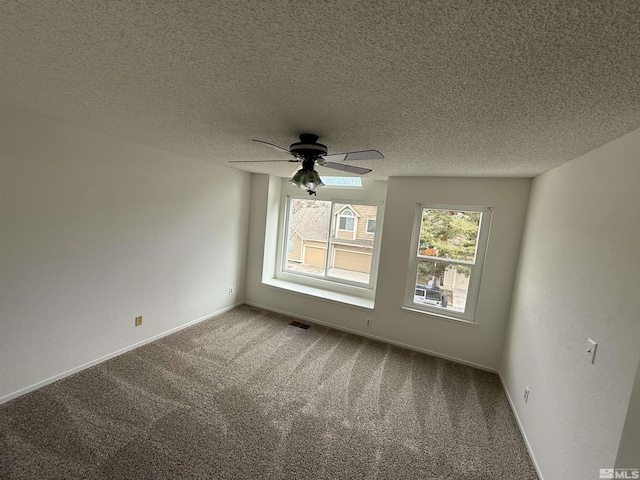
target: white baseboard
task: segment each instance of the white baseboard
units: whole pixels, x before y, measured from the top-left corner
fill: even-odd
[[[501,372],[498,372],[499,377],[508,400],[513,414],[515,418],[519,428],[529,454],[537,474],[540,480],[544,480],[544,479],[527,436],[524,428],[515,408],[514,403],[510,395],[505,382],[502,376]]]
[[[247,301],[243,302],[247,305],[285,315],[312,323],[323,325],[339,330],[397,346],[422,353],[448,360],[482,370],[498,374],[497,370],[489,367],[442,354],[410,345],[399,342],[382,337],[375,336],[359,330],[354,330],[338,325],[293,313]]]
[[[230,306],[224,308],[218,311],[181,325],[116,351],[98,358],[46,379],[7,395],[0,397],[0,404],[2,404],[61,379],[103,362],[134,349],[186,328],[219,315],[236,307],[243,304],[243,302],[239,302]]]

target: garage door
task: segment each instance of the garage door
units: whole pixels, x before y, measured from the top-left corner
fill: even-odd
[[[337,268],[359,272],[370,273],[371,259],[371,254],[353,252],[341,250],[335,250],[334,266]]]
[[[316,247],[306,246],[305,249],[304,263],[309,265],[320,266],[324,267],[325,263],[326,249]]]

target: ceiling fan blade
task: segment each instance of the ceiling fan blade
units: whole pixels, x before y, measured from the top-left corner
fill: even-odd
[[[262,143],[285,152],[289,153],[289,149],[281,147],[273,143],[257,139],[251,139],[255,142],[257,142]]]
[[[322,166],[333,169],[345,171],[351,173],[362,175],[371,172],[372,170],[367,168],[359,167],[351,165],[341,163],[327,162],[323,162]]]
[[[376,150],[366,150],[362,151],[348,152],[343,153],[327,155],[324,156],[324,159],[328,161],[340,161],[363,160],[370,160],[383,159],[384,155],[380,152]]]
[[[231,160],[227,162],[229,163],[257,163],[278,162],[298,162],[300,161],[294,158],[293,159],[273,160]]]

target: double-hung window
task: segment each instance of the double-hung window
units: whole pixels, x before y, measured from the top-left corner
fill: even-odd
[[[287,197],[287,201],[282,260],[280,271],[287,275],[293,275],[307,283],[319,280],[322,285],[337,284],[372,289],[377,268],[378,244],[378,235],[371,231],[378,213],[379,204],[344,200],[336,201],[305,198]]]
[[[474,322],[485,254],[487,245],[492,212],[491,208],[483,207],[418,204],[416,209],[412,240],[412,248],[404,304],[405,308],[439,315],[463,321]]]

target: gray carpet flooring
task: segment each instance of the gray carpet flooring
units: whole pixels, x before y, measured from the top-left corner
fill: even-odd
[[[538,479],[497,375],[318,325],[305,330],[289,325],[291,318],[247,306],[242,306],[0,405],[0,478],[5,479],[479,479]]]

